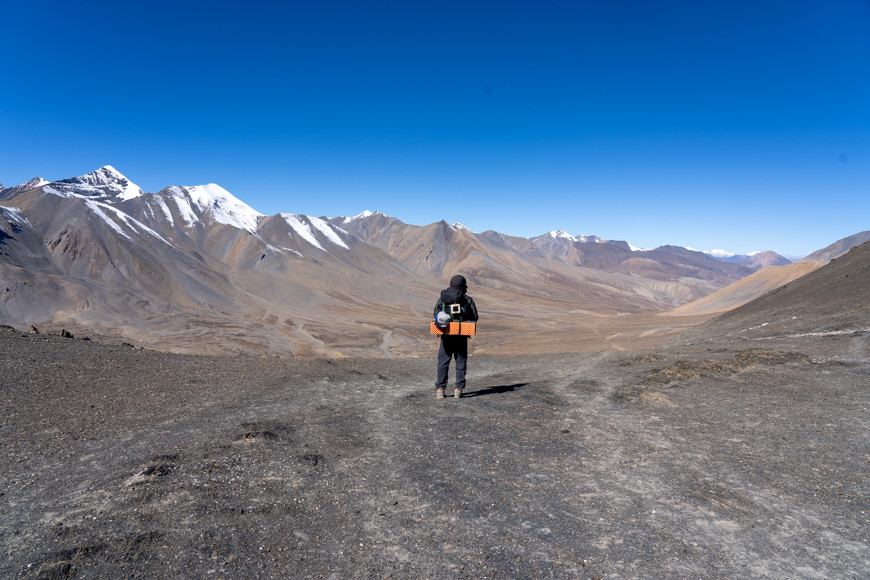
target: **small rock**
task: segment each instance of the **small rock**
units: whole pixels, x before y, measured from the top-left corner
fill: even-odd
[[[30,333],[33,334],[40,334],[40,333],[37,328],[33,325],[30,325],[29,330]]]

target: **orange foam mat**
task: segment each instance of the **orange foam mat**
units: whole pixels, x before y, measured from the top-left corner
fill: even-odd
[[[476,334],[476,322],[450,322],[447,327],[441,328],[434,322],[430,322],[430,334],[435,335],[453,335],[472,336]]]

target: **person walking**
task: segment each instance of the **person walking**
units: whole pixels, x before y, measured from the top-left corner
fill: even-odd
[[[456,335],[442,335],[438,355],[436,389],[436,398],[444,398],[444,391],[448,381],[448,373],[451,360],[455,358],[455,371],[454,398],[461,398],[463,390],[466,384],[466,371],[468,351],[468,336]],[[478,313],[473,299],[467,295],[467,281],[462,275],[454,275],[450,281],[450,287],[442,291],[438,301],[435,306],[434,317],[438,317],[439,312],[448,312],[453,320],[464,322],[476,322],[478,318]]]

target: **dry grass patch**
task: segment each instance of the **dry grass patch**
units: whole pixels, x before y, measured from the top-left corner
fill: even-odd
[[[644,377],[643,384],[651,386],[664,386],[674,382],[690,379],[712,377],[737,373],[753,365],[777,365],[798,362],[810,362],[810,358],[801,352],[760,349],[748,349],[739,352],[732,359],[692,361],[688,360],[680,360],[666,367],[649,371]]]

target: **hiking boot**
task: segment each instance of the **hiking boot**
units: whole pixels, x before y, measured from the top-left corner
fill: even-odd
[[[458,388],[454,389],[454,398],[458,398],[457,399],[462,397],[462,390]]]
[[[436,398],[441,399],[445,398],[444,391],[444,389],[442,388],[438,388],[436,391]]]

